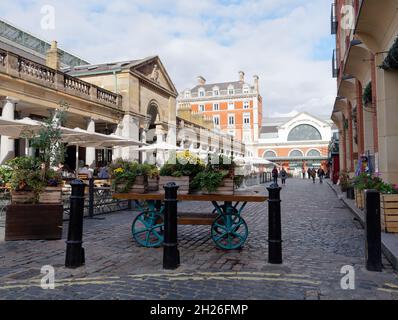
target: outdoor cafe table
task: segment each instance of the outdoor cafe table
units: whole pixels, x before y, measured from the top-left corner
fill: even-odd
[[[211,237],[217,247],[226,250],[238,249],[242,247],[247,239],[249,232],[248,226],[242,216],[242,213],[248,202],[261,203],[267,201],[269,197],[253,192],[236,192],[232,195],[204,194],[178,194],[177,201],[187,201],[210,202],[215,209],[211,212],[205,213],[177,212],[178,225],[211,225]],[[132,234],[135,240],[141,245],[147,247],[157,247],[161,246],[163,242],[164,220],[164,206],[162,203],[165,197],[163,193],[147,193],[143,194],[129,193],[119,193],[113,195],[113,198],[121,200],[130,200],[135,201],[136,205],[140,212],[138,216],[134,219],[132,226]]]

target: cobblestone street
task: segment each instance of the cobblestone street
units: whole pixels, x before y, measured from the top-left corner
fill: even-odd
[[[133,241],[130,233],[131,223],[136,213],[126,212],[107,215],[104,220],[84,220],[84,246],[86,253],[86,266],[75,270],[68,270],[63,267],[65,256],[65,237],[62,241],[0,242],[0,299],[311,299],[398,299],[398,278],[388,261],[384,260],[384,269],[382,273],[373,273],[365,270],[364,231],[327,184],[314,184],[308,180],[288,180],[282,191],[282,216],[284,264],[280,266],[267,264],[268,247],[267,242],[268,223],[267,218],[268,209],[266,204],[249,204],[243,215],[251,231],[243,250],[227,252],[217,249],[210,238],[210,226],[179,226],[179,247],[182,267],[172,272],[162,270],[162,248],[156,249],[143,248]],[[43,290],[40,286],[40,268],[45,265],[51,265],[55,268],[56,288],[52,290]],[[340,271],[345,264],[355,268],[355,290],[342,290],[340,284],[343,275]],[[183,211],[210,212],[213,207],[197,203],[181,203],[178,208]],[[65,223],[64,236],[68,229]],[[265,187],[261,187],[266,194]]]

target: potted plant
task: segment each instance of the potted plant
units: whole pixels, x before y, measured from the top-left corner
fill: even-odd
[[[389,233],[398,233],[398,185],[395,185],[382,182],[377,185],[376,188],[380,193],[381,220],[382,231]]]
[[[142,166],[146,166],[149,168],[147,169],[148,175],[148,191],[159,191],[159,170],[155,165],[145,164]]]
[[[117,159],[116,161],[112,163],[111,167],[112,189],[117,193],[139,193],[141,194],[147,192],[148,182],[149,167],[146,165],[142,165],[136,162],[132,162],[121,159]]]
[[[166,163],[160,170],[159,186],[160,192],[164,192],[163,186],[170,182],[175,182],[179,187],[178,192],[181,194],[188,194],[190,191],[190,184],[192,180],[199,172],[203,171],[205,167],[203,161],[199,157],[188,151],[177,152],[175,159],[170,159]]]
[[[205,194],[209,194],[232,195],[234,192],[234,188],[235,182],[239,184],[239,179],[235,180],[234,172],[235,168],[235,164],[232,160],[227,157],[219,156],[218,163],[215,164],[210,161],[208,163],[205,170],[202,171],[197,174],[192,181],[191,185],[191,189],[196,190],[200,190]]]
[[[349,175],[347,171],[343,171],[340,173],[339,180],[339,184],[342,192],[346,192],[349,185]]]
[[[11,200],[13,204],[33,204],[39,202],[40,193],[44,190],[45,186],[41,173],[41,166],[39,161],[37,158],[29,157],[17,157],[7,162],[7,165],[11,168],[12,172],[9,182],[11,191]]]
[[[3,165],[1,166],[0,167],[0,186],[4,188],[10,188],[10,181],[12,176],[12,172],[13,172],[11,167],[7,165]]]

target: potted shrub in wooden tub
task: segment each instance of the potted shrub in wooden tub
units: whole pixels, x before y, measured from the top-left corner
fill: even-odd
[[[197,174],[205,169],[204,163],[199,157],[189,151],[177,152],[175,159],[169,159],[165,165],[160,169],[159,188],[160,193],[164,193],[164,187],[167,183],[171,182],[175,182],[179,186],[178,190],[179,194],[190,194],[190,184],[192,180]]]
[[[132,162],[121,159],[117,159],[111,166],[112,190],[116,193],[135,193],[142,194],[147,192],[148,182],[148,167],[140,164],[136,162]]]
[[[389,233],[398,233],[398,186],[390,184],[382,183],[384,184],[380,184],[379,190],[381,194],[380,195],[381,217],[381,221],[382,231]]]
[[[42,165],[40,163],[39,159],[28,157],[20,157],[12,160],[8,163],[13,169],[13,173],[10,180],[11,194],[11,205],[8,206],[6,212],[6,219],[5,240],[56,240],[62,238],[63,212],[63,206],[59,195],[55,201],[53,196],[50,203],[40,203],[40,200],[47,200],[47,197],[42,198],[48,182],[43,177]]]
[[[160,191],[159,190],[159,169],[154,165],[149,165],[148,163],[148,189],[147,187],[148,192]]]

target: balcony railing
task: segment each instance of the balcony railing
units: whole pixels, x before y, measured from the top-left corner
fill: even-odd
[[[336,13],[336,4],[334,3],[332,3],[331,8],[331,33],[332,35],[336,35],[337,33],[338,23]]]
[[[71,95],[90,100],[90,101],[118,109],[122,109],[122,96],[107,90],[98,87],[92,84],[66,74],[60,71],[56,70],[22,57],[10,52],[0,50],[0,73],[4,73],[14,77],[20,79],[35,83],[47,88],[54,89]]]

